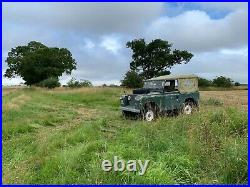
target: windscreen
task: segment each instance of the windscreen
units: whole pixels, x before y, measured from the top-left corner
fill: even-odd
[[[164,82],[162,81],[145,81],[144,84],[144,88],[159,89],[163,88],[163,86]]]

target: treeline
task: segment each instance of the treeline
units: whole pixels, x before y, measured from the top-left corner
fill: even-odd
[[[211,80],[200,77],[198,79],[198,83],[199,87],[223,87],[228,88],[234,86],[238,86],[242,85],[238,82],[235,82],[230,78],[224,76],[221,76],[217,77]]]
[[[20,46],[11,49],[6,60],[7,66],[8,66],[4,75],[5,77],[10,78],[17,76],[21,77],[25,81],[24,84],[28,86],[35,86],[53,88],[61,86],[58,78],[64,74],[70,75],[73,70],[76,70],[77,64],[70,51],[66,48],[48,47],[39,42],[32,41],[27,44],[28,45]],[[156,39],[148,43],[143,39],[136,39],[131,41],[127,42],[126,47],[132,49],[132,60],[130,63],[130,68],[126,73],[121,81],[121,86],[129,88],[138,88],[143,86],[143,80],[144,80],[163,75],[170,75],[170,70],[174,65],[181,64],[187,64],[192,59],[193,54],[185,50],[172,49],[173,44],[168,41]],[[203,78],[199,78],[199,87],[225,87],[240,86],[240,82],[235,82],[231,79],[223,76],[219,76],[212,80],[210,80]],[[92,86],[91,82],[87,80],[81,80],[79,81],[73,78],[67,84],[62,86],[71,88],[88,87]],[[108,85],[103,85],[104,87]]]
[[[216,87],[229,88],[235,86],[240,86],[242,85],[238,82],[235,82],[230,78],[223,76],[219,76],[211,80],[205,78],[199,77],[198,79],[198,83],[199,87]],[[143,78],[136,72],[132,70],[131,70],[127,72],[124,77],[122,81],[121,79],[121,86],[129,88],[139,88],[143,86]]]

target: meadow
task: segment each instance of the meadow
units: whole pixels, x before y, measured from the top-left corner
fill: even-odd
[[[129,120],[123,118],[119,109],[119,98],[124,90],[120,88],[86,88],[74,89],[60,88],[52,90],[33,88],[3,88],[2,93],[2,175],[3,184],[146,184],[244,184],[248,183],[248,107],[247,90],[219,91],[201,91],[200,110],[189,116],[180,115],[176,117],[162,117],[153,122],[147,122],[140,120]],[[136,172],[104,172],[101,168],[101,164],[104,159],[113,160],[114,155],[125,160],[151,160],[145,175],[141,176]]]

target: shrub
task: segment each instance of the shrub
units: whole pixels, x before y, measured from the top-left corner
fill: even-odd
[[[218,77],[217,76],[214,80],[213,78],[213,84],[218,87],[232,87],[233,85],[233,80],[229,78],[222,76]]]
[[[212,86],[212,81],[204,78],[199,77],[198,80],[198,85],[201,87],[207,87]]]
[[[50,89],[57,87],[60,87],[60,83],[58,79],[59,78],[54,77],[50,77],[50,78],[44,80],[38,83],[37,86],[42,87],[46,87]]]
[[[92,83],[90,81],[86,80],[82,80],[78,81],[74,78],[73,78],[67,83],[68,87],[74,88],[87,87],[91,87],[92,85]]]
[[[211,98],[210,98],[203,103],[206,105],[211,105],[218,106],[222,106],[223,104],[223,102],[217,99]]]
[[[235,82],[235,86],[240,86],[241,84],[239,82]]]

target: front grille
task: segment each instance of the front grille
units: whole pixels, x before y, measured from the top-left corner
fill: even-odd
[[[135,103],[135,96],[137,95],[126,95],[122,97],[121,100],[121,105],[123,106],[132,105],[132,107]]]
[[[126,96],[122,97],[121,101],[122,99],[121,104],[123,106],[127,106],[129,104],[128,100],[128,96]]]

